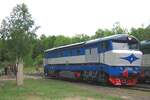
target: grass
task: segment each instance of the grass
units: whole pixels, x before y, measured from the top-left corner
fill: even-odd
[[[65,81],[56,80],[46,79],[41,79],[35,80],[31,79],[27,79],[25,80],[24,81],[24,85],[19,87],[16,86],[15,81],[5,81],[0,83],[0,100],[65,100],[63,99],[70,100],[86,100],[90,98],[90,100],[120,100],[120,98],[116,97],[114,97],[99,93],[99,92],[94,91],[87,88],[88,89],[83,89],[79,86],[75,85]]]
[[[36,70],[35,71],[36,67],[34,66],[24,66],[24,68],[23,69],[25,73],[34,73]]]
[[[36,71],[36,66],[24,66],[24,70],[23,68],[24,72],[25,73],[35,73]],[[45,72],[43,70],[45,69],[41,66],[39,69],[40,72]]]

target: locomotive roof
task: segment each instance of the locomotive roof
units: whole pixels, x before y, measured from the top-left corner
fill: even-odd
[[[81,45],[85,43],[86,42],[79,42],[81,43],[77,43],[66,45],[57,47],[45,50],[47,52],[48,51],[52,51],[58,49],[69,47]]]
[[[52,51],[58,49],[70,47],[82,45],[86,44],[84,45],[89,44],[91,44],[96,43],[101,41],[114,40],[127,40],[128,37],[131,37],[135,40],[133,41],[138,41],[136,38],[127,34],[116,34],[118,35],[114,35],[102,38],[98,38],[93,40],[91,40],[84,42],[76,43],[68,45],[62,46],[57,47],[45,50],[45,52],[50,51]]]
[[[127,36],[128,37],[130,36],[127,34],[115,34],[117,35],[108,36],[103,38],[99,38],[92,40],[86,42],[86,44],[96,43],[97,42],[109,40],[127,40]]]

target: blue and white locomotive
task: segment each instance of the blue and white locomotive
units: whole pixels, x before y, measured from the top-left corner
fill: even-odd
[[[137,81],[137,79],[140,73],[141,67],[141,62],[142,52],[139,51],[139,41],[134,37],[130,35],[126,34],[117,34],[119,35],[108,36],[110,37],[99,38],[97,39],[84,42],[63,46],[58,47],[46,50],[45,49],[44,64],[44,73],[47,77],[48,75],[52,76],[59,77],[64,73],[62,72],[66,72],[68,77],[76,78],[81,80],[85,80],[101,82],[110,83],[113,85],[135,85]]]

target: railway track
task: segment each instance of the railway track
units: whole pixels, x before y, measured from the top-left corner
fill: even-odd
[[[145,88],[146,88],[150,89],[150,84],[137,84],[136,87]]]
[[[150,92],[150,85],[146,84],[137,84],[136,86],[130,87],[124,87],[127,89],[137,90],[141,91]]]

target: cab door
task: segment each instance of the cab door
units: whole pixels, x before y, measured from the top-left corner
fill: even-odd
[[[99,54],[100,58],[99,56],[100,61],[99,59],[100,63],[105,63],[107,59],[105,59],[106,51],[108,51],[110,48],[110,44],[109,46],[110,42],[108,41],[103,41],[100,43],[99,50],[100,56]]]

